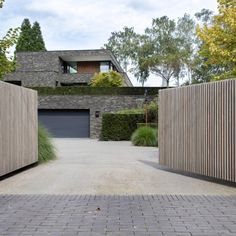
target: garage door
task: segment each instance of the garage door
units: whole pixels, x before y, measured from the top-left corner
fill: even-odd
[[[54,137],[59,138],[82,138],[89,137],[89,116],[89,110],[44,110],[44,109],[38,111],[39,116],[39,120],[51,133]]]

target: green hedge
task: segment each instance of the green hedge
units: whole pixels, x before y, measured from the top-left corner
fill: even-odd
[[[150,127],[156,129],[157,129],[158,125],[157,123],[146,123],[148,124],[144,123],[137,123],[137,126],[138,128],[148,126],[146,127]]]
[[[116,141],[123,140],[130,140],[131,138],[132,133],[137,129],[137,123],[139,123],[144,122],[144,118],[143,114],[128,114],[108,113],[104,113],[102,117],[102,126],[101,135],[100,139],[105,141],[112,140]]]
[[[94,87],[85,86],[81,87],[58,87],[54,88],[50,87],[27,87],[31,89],[37,90],[39,95],[144,95],[145,89],[147,89],[147,94],[153,96],[158,94],[159,90],[164,88],[158,87],[108,87]]]

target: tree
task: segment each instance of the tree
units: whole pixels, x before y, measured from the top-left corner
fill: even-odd
[[[199,26],[197,29],[197,34],[203,42],[199,52],[201,56],[205,59],[205,65],[213,65],[220,68],[219,75],[213,76],[213,79],[224,79],[236,76],[236,37],[235,39],[236,31],[236,4],[235,0],[218,0],[218,8],[219,14],[214,16],[212,20],[211,24],[206,24],[202,27]]]
[[[108,72],[104,72],[96,73],[92,79],[90,85],[93,87],[120,87],[124,85],[124,79],[121,74],[115,71],[110,71]]]
[[[189,81],[191,82],[192,80],[193,67],[194,65],[195,49],[197,42],[197,38],[195,32],[196,24],[194,20],[192,19],[190,15],[186,14],[184,14],[184,16],[180,18],[178,18],[178,20],[176,24],[176,33],[177,39],[179,42],[179,52],[181,55],[182,66],[181,67],[181,76],[185,76],[187,75]],[[178,83],[179,85],[179,80]]]
[[[16,52],[20,52],[33,51],[32,45],[33,39],[31,32],[31,24],[29,20],[30,19],[24,19],[21,26],[21,31],[16,47]]]
[[[126,72],[128,71],[128,67],[135,55],[134,54],[136,50],[137,40],[136,42],[137,38],[138,35],[134,32],[134,28],[123,27],[123,31],[113,32],[112,31],[111,36],[108,40],[108,43],[104,45],[106,49],[110,50],[115,56],[118,61]]]
[[[213,11],[212,11],[208,9],[203,8],[200,12],[195,13],[195,16],[198,21],[202,23],[211,23],[213,14]]]
[[[13,28],[9,29],[6,35],[1,39],[0,40],[0,80],[3,79],[3,76],[8,73],[14,70],[14,64],[13,57],[10,56],[8,49],[13,46],[14,46],[18,38],[19,30],[19,28],[11,29]],[[4,0],[0,0],[0,8],[4,7],[3,6]]]
[[[44,42],[42,35],[40,26],[38,22],[34,22],[33,26],[31,28],[31,24],[29,20],[27,18],[23,20],[21,27],[21,32],[16,47],[16,52],[38,51],[46,51],[45,45]]]
[[[167,86],[169,86],[170,80],[173,78],[177,80],[182,76],[181,71],[186,60],[188,55],[185,46],[185,42],[187,46],[187,43],[182,36],[184,34],[178,32],[178,27],[181,27],[174,20],[170,20],[167,16],[164,16],[159,18],[153,19],[152,27],[145,30],[148,40],[144,46],[148,48],[149,54],[143,62],[143,67],[149,68],[150,71],[165,81]]]
[[[32,47],[34,51],[46,51],[45,45],[42,34],[40,26],[38,22],[36,22],[38,21],[34,22],[32,29],[32,33],[33,39],[34,39],[32,43]]]
[[[136,78],[138,82],[140,82],[144,87],[144,84],[147,80],[149,76],[150,72],[148,67],[146,66],[145,61],[148,56],[149,56],[150,52],[149,44],[148,43],[148,39],[146,35],[138,35],[137,38],[135,51],[133,52],[132,63],[133,67],[130,70],[130,72],[132,72]]]

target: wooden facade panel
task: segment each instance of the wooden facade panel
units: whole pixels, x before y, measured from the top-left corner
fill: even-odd
[[[159,158],[160,164],[178,170],[185,171],[234,182],[236,181],[235,173],[236,169],[236,149],[235,151],[236,142],[236,80],[228,80],[218,82],[164,90],[160,91],[159,98]]]
[[[99,73],[100,71],[100,62],[92,61],[88,61],[90,62],[78,62],[77,65],[78,73],[81,74],[85,74],[89,73],[90,74]]]
[[[38,125],[37,114],[37,92],[32,90],[2,82],[0,82],[0,176],[1,176],[31,164],[37,162],[38,158],[38,136],[37,129]]]

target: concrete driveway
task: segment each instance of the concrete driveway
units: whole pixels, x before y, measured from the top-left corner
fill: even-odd
[[[161,194],[222,195],[227,195],[236,194],[236,188],[226,186],[205,181],[168,172],[156,168],[158,163],[158,148],[133,147],[130,142],[100,142],[96,140],[86,139],[54,139],[58,153],[58,159],[42,165],[37,166],[5,179],[0,182],[0,194],[81,194],[104,195],[112,195],[116,194],[121,195]]]

